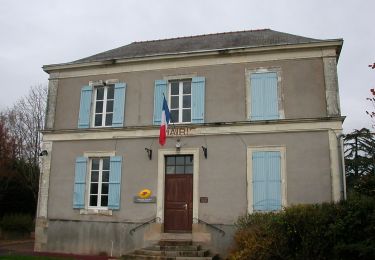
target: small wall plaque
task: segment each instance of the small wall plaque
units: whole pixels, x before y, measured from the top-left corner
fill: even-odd
[[[134,196],[133,198],[133,202],[136,203],[156,203],[156,196],[152,196],[147,198],[142,198],[139,196]]]
[[[208,203],[208,197],[200,197],[200,203]]]

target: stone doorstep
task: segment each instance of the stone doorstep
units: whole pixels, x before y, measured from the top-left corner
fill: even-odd
[[[180,239],[182,240],[160,240],[158,243],[159,246],[189,246],[193,245],[193,244],[192,240],[184,240]]]
[[[144,249],[140,249],[135,251],[134,254],[144,255],[161,256],[181,257],[203,257],[208,255],[208,250],[201,250],[191,251],[193,250],[183,251],[180,250],[176,251],[160,251]]]
[[[177,257],[174,259],[179,260],[212,260],[212,257],[207,256],[205,257]]]
[[[145,248],[136,250],[129,254],[122,256],[122,260],[208,260],[213,258],[208,256],[209,252],[208,250],[203,250],[200,245],[193,244],[191,239],[185,240],[186,236],[171,236],[167,235],[168,239],[160,240],[157,245],[152,246]],[[172,237],[178,239],[171,239]]]
[[[174,246],[162,245],[164,246],[158,245],[154,245],[146,248],[144,248],[150,250],[167,251],[197,251],[201,249],[201,246],[199,245],[186,245],[181,246],[177,245],[178,246]]]
[[[178,257],[160,256],[141,255],[128,254],[128,255],[122,257],[121,259],[124,260],[212,260],[212,257],[182,257],[184,256]]]
[[[192,233],[161,233],[160,236],[160,240],[192,240]]]

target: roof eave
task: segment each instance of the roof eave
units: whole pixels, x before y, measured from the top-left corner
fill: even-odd
[[[125,58],[116,58],[99,61],[86,62],[80,63],[66,63],[45,65],[41,68],[47,73],[57,71],[99,66],[107,66],[121,63],[142,62],[164,59],[172,59],[188,57],[194,57],[216,55],[225,53],[230,54],[234,54],[258,52],[271,51],[294,50],[312,48],[323,48],[336,47],[336,57],[339,58],[343,43],[343,39],[330,39],[311,43],[283,44],[268,46],[244,46],[240,47],[216,49],[192,51],[187,52],[167,53],[144,56]]]

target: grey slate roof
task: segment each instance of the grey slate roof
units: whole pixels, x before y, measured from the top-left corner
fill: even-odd
[[[151,56],[189,52],[224,49],[231,48],[269,46],[321,42],[326,41],[289,34],[268,29],[262,29],[260,30],[252,30],[222,33],[202,35],[167,39],[150,41],[136,42],[91,56],[71,62],[70,64],[74,64],[108,60],[128,58],[135,58]]]

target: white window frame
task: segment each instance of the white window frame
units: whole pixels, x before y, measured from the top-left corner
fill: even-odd
[[[86,180],[85,197],[85,209],[81,209],[80,212],[81,215],[99,215],[112,216],[112,210],[108,209],[108,207],[97,207],[89,206],[90,199],[91,173],[91,164],[92,166],[91,159],[94,158],[98,158],[111,157],[116,155],[115,151],[89,151],[91,152],[86,152],[84,153],[84,157],[88,158],[88,161],[89,165],[87,168]]]
[[[93,86],[93,97],[92,116],[92,127],[95,128],[112,127],[112,124],[107,126],[105,124],[106,119],[107,115],[107,103],[108,99],[107,98],[108,88],[111,87],[115,88],[115,84],[105,84],[101,83],[103,84],[98,84]],[[102,113],[102,121],[101,125],[97,126],[95,124],[96,107],[97,101],[97,88],[101,88],[99,87],[104,87],[103,100],[103,109],[101,115]],[[115,97],[114,95],[112,100],[113,103],[112,120],[113,123],[114,105],[114,101]]]
[[[282,208],[287,207],[287,189],[286,166],[286,146],[249,146],[247,149],[247,210],[249,214],[254,213],[253,202],[253,178],[252,161],[252,157],[253,153],[261,151],[266,152],[270,152],[275,151],[280,152],[281,160],[280,159],[281,182],[281,204]]]
[[[108,158],[110,163],[110,157],[90,157],[88,161],[89,161],[90,166],[89,164],[88,184],[88,209],[92,209],[107,210],[108,208],[108,203],[107,201],[107,206],[99,206],[97,205],[101,205],[102,193],[102,186],[103,182],[102,178],[103,174],[103,159]],[[98,187],[97,200],[97,204],[96,206],[92,206],[90,205],[91,187],[92,182],[91,181],[92,165],[92,161],[95,159],[99,159],[99,164],[98,183],[97,181]],[[108,182],[108,192],[109,190],[109,180]],[[109,191],[107,197],[108,200],[109,195]],[[109,175],[110,173],[110,167],[109,169]]]
[[[266,73],[273,72],[277,74],[277,87],[278,103],[279,119],[285,119],[285,115],[283,101],[284,100],[282,88],[282,72],[280,67],[261,67],[253,69],[246,68],[245,71],[245,77],[246,87],[245,91],[246,103],[246,107],[245,105],[247,120],[253,121],[251,119],[251,92],[252,94],[251,85],[251,78],[250,78],[252,74],[261,73]]]
[[[177,122],[170,123],[175,124],[191,124],[192,120],[191,121],[192,113],[192,90],[191,86],[192,82],[192,78],[186,78],[182,79],[177,79],[168,81],[168,99],[169,109],[171,113],[171,102],[172,92],[171,94],[172,83],[178,82],[179,86],[179,92],[178,96],[179,98],[179,102],[178,113],[179,117]],[[183,122],[183,110],[188,110],[183,108],[183,97],[189,95],[190,97],[190,121]],[[186,81],[190,81],[190,94],[183,94],[183,82],[188,82]],[[172,95],[175,96],[177,95]]]

